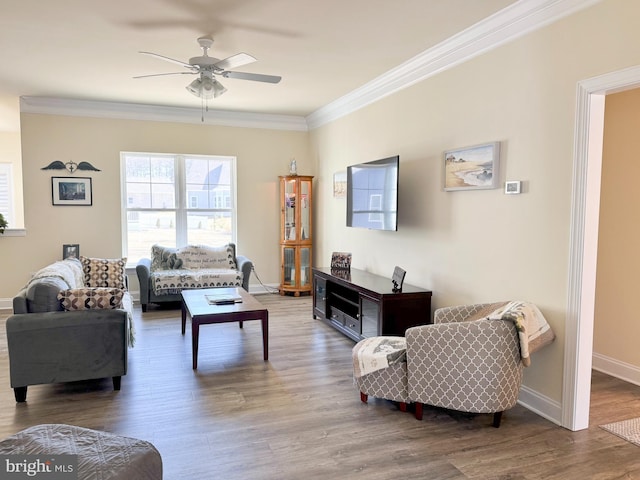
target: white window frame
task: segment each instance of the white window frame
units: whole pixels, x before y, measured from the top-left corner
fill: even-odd
[[[14,199],[13,176],[13,165],[10,163],[0,163],[0,211],[4,216],[10,227],[15,225],[15,212]],[[6,200],[2,201],[3,196],[6,196]]]
[[[172,154],[151,152],[137,152],[127,151],[120,153],[121,196],[122,251],[124,257],[128,257],[128,229],[127,214],[131,211],[147,212],[158,211],[176,211],[176,247],[182,247],[187,245],[187,219],[188,213],[192,211],[201,212],[231,212],[231,242],[237,243],[237,174],[236,170],[237,160],[235,156],[213,155]],[[174,159],[175,171],[175,193],[176,203],[175,208],[130,208],[127,191],[126,160],[127,156],[141,156],[169,157]],[[230,190],[231,206],[222,208],[212,207],[207,209],[197,208],[191,208],[186,193],[186,181],[185,162],[186,158],[191,159],[221,160],[230,162]]]

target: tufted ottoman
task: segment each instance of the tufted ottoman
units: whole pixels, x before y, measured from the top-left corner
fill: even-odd
[[[149,442],[137,439],[70,425],[58,424],[44,424],[28,428],[0,441],[0,455],[37,455],[41,454],[60,455],[78,455],[78,480],[100,479],[121,480],[162,480],[162,459],[156,448]]]
[[[400,411],[406,411],[406,405],[409,401],[407,378],[406,342],[404,337],[389,337],[379,336],[364,339],[357,343],[352,350],[352,354],[354,374],[354,382],[360,392],[361,401],[366,403],[369,396],[399,402]]]

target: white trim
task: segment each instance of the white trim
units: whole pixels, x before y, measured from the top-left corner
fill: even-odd
[[[308,131],[305,119],[299,116],[251,113],[216,110],[210,109],[202,121],[201,110],[194,108],[147,105],[115,102],[93,101],[44,97],[22,96],[20,100],[20,112],[30,113],[118,119],[143,120],[227,126],[250,128],[259,128],[281,130]]]
[[[604,107],[604,97],[591,99],[588,93],[582,86],[578,84],[577,117],[575,128],[573,191],[572,195],[570,248],[568,282],[567,314],[565,338],[564,376],[563,394],[564,404],[562,425],[574,431],[588,428],[590,395],[591,349],[595,296],[595,275],[596,267],[599,206],[593,204],[593,199],[599,199],[602,134]],[[599,139],[600,148],[590,151],[589,141]]]
[[[5,237],[11,237],[26,236],[26,229],[22,229],[8,228],[10,229],[5,229],[4,233],[0,234],[0,238]]]
[[[602,152],[605,95],[637,87],[640,83],[640,65],[582,81],[577,85],[577,100],[574,151],[572,206],[568,286],[563,392],[562,425],[574,431],[588,428],[589,423],[590,383],[591,377],[595,288]]]
[[[636,385],[640,386],[640,367],[603,355],[593,352],[593,369]]]
[[[597,3],[602,0],[520,0],[429,49],[367,83],[361,87],[309,114],[306,118],[309,129],[314,129],[333,121],[412,85],[460,64],[574,13]]]
[[[518,404],[519,404],[537,414],[558,425],[561,425],[561,418],[562,408],[560,403],[549,398],[523,385],[519,393]]]
[[[279,284],[249,284],[249,293],[252,295],[275,294],[279,291]]]
[[[0,191],[4,190],[2,197],[6,198],[6,200],[0,199],[0,213],[4,213],[4,219],[10,224],[15,224],[15,210],[14,206],[15,202],[14,193],[14,186],[13,165],[10,163],[0,162]]]

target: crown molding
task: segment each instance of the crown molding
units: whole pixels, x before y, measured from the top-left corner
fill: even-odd
[[[479,22],[409,60],[342,97],[317,110],[306,117],[309,129],[314,129],[333,121],[410,86],[462,63],[581,10],[600,2],[602,0],[520,0]]]
[[[203,121],[201,109],[181,107],[160,106],[126,103],[44,97],[24,96],[20,98],[20,111],[24,113],[30,113],[87,117],[188,123],[202,125],[212,125],[282,130],[308,131],[305,117],[295,116],[239,112],[210,109],[204,116]]]
[[[201,109],[193,108],[146,105],[140,104],[41,97],[20,97],[20,112],[121,119],[142,120],[267,129],[305,131],[327,124],[419,82],[467,61],[603,0],[520,0],[405,62],[353,91],[322,107],[305,117],[219,110],[209,110],[202,121]]]

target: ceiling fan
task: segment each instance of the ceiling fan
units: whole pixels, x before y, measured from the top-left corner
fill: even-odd
[[[249,80],[275,84],[280,82],[282,77],[278,76],[232,71],[232,69],[255,62],[257,58],[245,53],[239,53],[221,60],[207,54],[213,43],[213,39],[209,35],[196,39],[203,51],[202,55],[190,58],[188,63],[151,52],[140,51],[140,53],[164,60],[184,67],[188,71],[172,72],[137,76],[133,78],[142,78],[158,76],[184,74],[199,75],[186,88],[190,93],[205,100],[218,97],[228,90],[214,78],[220,76],[226,78]]]

